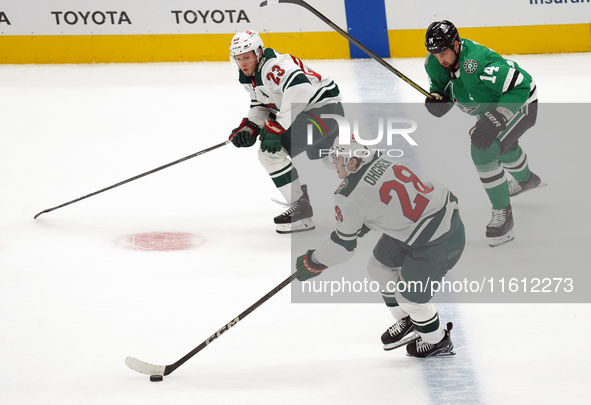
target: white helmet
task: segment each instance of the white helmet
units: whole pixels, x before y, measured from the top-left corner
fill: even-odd
[[[238,33],[233,36],[229,50],[230,48],[230,55],[233,60],[235,56],[246,53],[250,51],[254,51],[258,61],[259,57],[258,52],[259,49],[264,50],[264,45],[262,40],[260,36],[257,32],[250,30],[246,30],[248,31]]]
[[[365,146],[357,142],[353,137],[349,144],[340,144],[339,137],[337,137],[328,155],[325,157],[327,166],[334,168],[332,162],[334,158],[341,156],[344,158],[343,166],[348,173],[354,173],[360,170],[364,166],[372,161],[375,153],[370,150]],[[358,163],[356,169],[352,171],[348,170],[347,165],[352,158],[356,158]]]

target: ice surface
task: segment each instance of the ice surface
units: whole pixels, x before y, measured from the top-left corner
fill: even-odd
[[[224,141],[247,111],[249,98],[237,82],[235,68],[229,63],[19,66],[0,64],[0,403],[13,405],[126,404],[371,404],[394,403],[433,404],[522,404],[587,403],[589,395],[591,308],[588,304],[444,304],[439,307],[443,322],[453,320],[456,357],[421,360],[406,357],[403,349],[384,353],[378,338],[393,320],[382,304],[292,304],[288,287],[157,385],[124,365],[127,356],[162,365],[173,363],[278,284],[291,272],[290,238],[276,234],[271,219],[283,209],[269,200],[279,196],[256,159],[256,148],[240,150],[230,145],[33,220],[35,214]],[[588,217],[589,129],[584,116],[580,126],[566,125],[551,137],[525,136],[522,141],[532,169],[550,183],[546,188],[520,196],[514,203],[516,241],[493,250],[487,247],[483,229],[490,217],[489,204],[471,162],[466,138],[433,135],[420,141],[420,169],[448,185],[459,196],[469,241],[458,267],[494,266],[551,270],[560,278],[574,269],[588,272],[589,221]],[[312,67],[335,78],[347,102],[424,102],[421,94],[372,60],[309,61]],[[513,57],[536,78],[541,103],[586,103],[591,102],[591,53]],[[115,243],[120,237],[145,232],[191,233],[207,239],[202,246],[186,251],[149,252],[123,249]],[[427,87],[422,59],[396,59],[389,62],[423,87]],[[323,223],[310,236],[310,249],[332,231]],[[441,127],[471,119],[454,110]],[[310,190],[313,198],[322,190]]]

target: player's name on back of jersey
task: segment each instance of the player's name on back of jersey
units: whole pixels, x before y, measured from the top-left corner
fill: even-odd
[[[388,161],[383,159],[378,161],[373,165],[372,165],[363,178],[364,181],[371,185],[376,185],[380,178],[386,171],[394,162]]]

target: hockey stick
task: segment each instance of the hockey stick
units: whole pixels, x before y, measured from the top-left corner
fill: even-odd
[[[85,199],[114,188],[138,179],[177,164],[195,157],[213,150],[223,146],[231,142],[230,139],[226,141],[190,155],[175,161],[138,175],[105,188],[84,196],[76,199],[54,207],[46,209],[40,212],[33,217],[36,219],[41,215],[74,203]]]
[[[125,364],[133,370],[144,374],[165,376],[171,373],[227,331],[277,293],[292,282],[299,274],[298,270],[260,299],[228,323],[223,326],[216,332],[204,341],[198,346],[176,362],[169,365],[155,365],[130,357],[126,357]]]
[[[347,39],[368,55],[378,62],[390,71],[424,95],[429,98],[434,98],[431,94],[385,61],[376,54],[339,27],[329,19],[303,0],[265,0],[260,5],[261,8],[269,4],[284,3],[289,3],[298,5],[304,7],[315,15],[336,31]]]

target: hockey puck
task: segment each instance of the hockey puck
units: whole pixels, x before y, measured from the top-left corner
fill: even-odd
[[[163,381],[163,376],[161,375],[151,375],[150,377],[150,381],[155,382]]]

